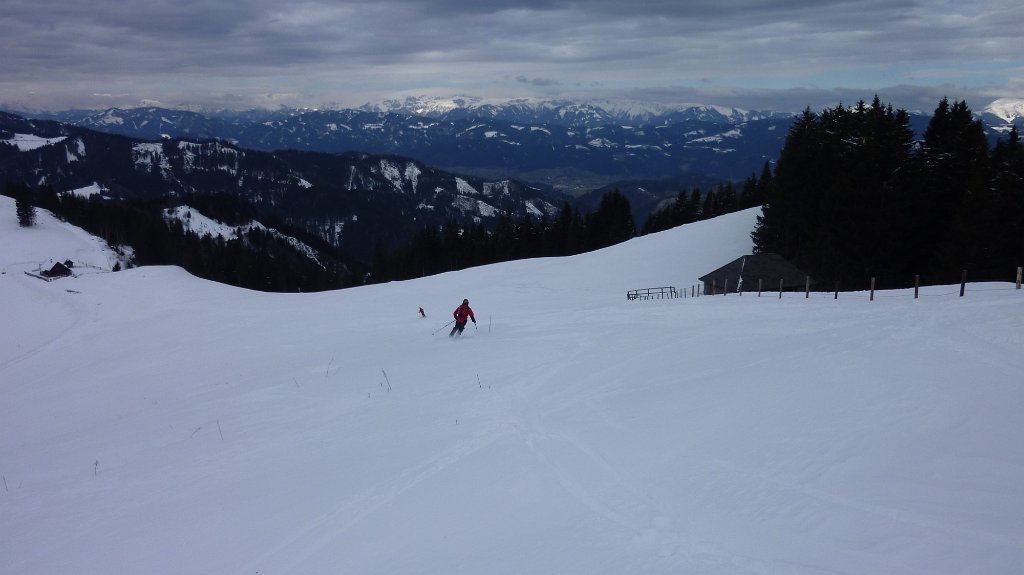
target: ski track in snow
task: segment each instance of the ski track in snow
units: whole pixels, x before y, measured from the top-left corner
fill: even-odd
[[[329,548],[348,531],[358,526],[361,521],[382,507],[391,503],[426,479],[435,475],[464,458],[490,445],[506,432],[499,431],[482,434],[471,440],[463,441],[439,453],[434,454],[414,467],[407,469],[397,477],[387,478],[387,490],[376,487],[339,501],[333,508],[303,525],[282,538],[281,542],[256,558],[239,573],[246,573],[268,569],[267,565],[273,565],[274,569],[285,573],[302,572],[302,564],[324,549]]]
[[[503,413],[497,417],[506,421],[516,439],[529,449],[539,463],[549,471],[568,496],[575,499],[609,524],[626,533],[633,545],[647,549],[650,554],[663,558],[681,555],[708,565],[725,563],[744,572],[770,572],[761,570],[764,566],[747,558],[733,557],[698,537],[674,529],[670,516],[663,512],[658,502],[645,492],[642,484],[623,474],[594,447],[584,440],[569,433],[545,431],[552,428],[559,412],[583,405],[595,418],[618,429],[626,425],[606,411],[596,407],[592,399],[613,394],[623,383],[611,383],[583,390],[563,384],[571,379],[588,345],[578,340],[572,353],[560,353],[562,359],[540,362],[545,367],[512,376],[513,380],[532,382],[519,390],[514,413]]]
[[[42,289],[36,289],[44,281],[22,273],[32,270],[40,264],[40,260],[24,262],[13,262],[4,266],[4,275],[10,277],[20,291],[31,293],[30,299],[40,303],[41,309],[45,310],[46,318],[28,318],[34,322],[45,321],[51,326],[56,325],[56,329],[51,329],[52,335],[46,335],[43,340],[28,344],[28,347],[6,358],[0,357],[0,370],[42,353],[77,327],[88,313],[79,302],[68,298],[67,293],[56,284],[51,282]],[[11,343],[7,349],[16,349],[24,347],[24,338],[29,330],[24,330],[19,334],[9,325],[6,330],[9,336],[20,335],[19,341]],[[77,257],[82,251],[73,251]]]
[[[61,309],[70,311],[70,320],[64,320],[63,316],[48,318],[49,321],[64,322],[53,335],[0,362],[0,369],[2,369],[42,353],[67,335],[78,326],[85,314],[74,306],[68,305],[67,299],[51,296],[38,299],[45,301],[47,306],[57,306]]]

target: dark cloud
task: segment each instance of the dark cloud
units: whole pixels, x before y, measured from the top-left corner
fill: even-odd
[[[176,105],[216,103],[227,105],[316,105],[326,102],[357,104],[370,99],[420,93],[478,93],[497,96],[574,95],[577,86],[598,86],[610,92],[664,93],[720,104],[743,100],[743,107],[800,107],[853,93],[887,90],[903,99],[914,93],[930,98],[954,85],[969,93],[1020,97],[1024,66],[1018,31],[1024,8],[1018,0],[982,0],[968,4],[941,0],[694,0],[576,1],[554,0],[350,0],[344,3],[311,0],[295,3],[265,0],[141,0],[137,2],[46,0],[45,5],[24,0],[5,0],[0,26],[0,104],[29,102],[48,107],[132,103],[148,98]]]

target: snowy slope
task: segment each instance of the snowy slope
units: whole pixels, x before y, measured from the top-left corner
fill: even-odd
[[[47,259],[112,257],[84,235],[40,213],[38,228],[18,229],[12,201],[0,197],[0,298],[4,315],[0,368],[0,573],[104,574],[537,573],[861,574],[1013,573],[1024,563],[1024,458],[1020,421],[1024,293],[1007,284],[970,285],[962,300],[951,286],[929,288],[919,301],[902,292],[814,298],[737,296],[626,302],[626,289],[695,283],[695,278],[748,251],[755,210],[631,240],[619,246],[576,257],[513,262],[411,281],[318,294],[261,294],[199,280],[174,267],[151,267],[44,282],[21,273]],[[444,324],[463,297],[469,298],[479,321],[459,342],[447,339]]]

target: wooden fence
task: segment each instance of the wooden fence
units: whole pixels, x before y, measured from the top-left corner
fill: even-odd
[[[712,281],[712,289],[710,294],[701,290],[699,285],[691,286],[691,298],[703,295],[728,295],[732,293],[743,295],[742,288],[730,292],[727,280],[720,293],[716,284]],[[966,287],[968,280],[968,270],[962,270],[959,287],[959,297],[964,297],[966,293]],[[1024,267],[1016,267],[1015,289],[1022,290],[1022,278],[1024,278]],[[913,296],[916,300],[920,297],[921,279],[919,274],[914,277]],[[870,302],[875,299],[877,277],[871,277],[868,291]],[[809,299],[811,292],[811,279],[808,275],[805,282],[804,290],[804,297]],[[760,298],[765,291],[764,279],[758,279],[756,293]],[[777,291],[778,297],[781,300],[784,290],[784,281],[780,278]],[[834,299],[838,299],[840,291],[840,283],[836,281],[832,292]],[[687,290],[683,289],[681,293],[685,296]],[[818,290],[827,293],[831,293],[827,290]],[[770,293],[777,293],[773,288]]]
[[[681,297],[680,292],[674,287],[668,286],[666,287],[643,288],[641,289],[631,290],[627,292],[627,300],[667,299],[672,299]]]

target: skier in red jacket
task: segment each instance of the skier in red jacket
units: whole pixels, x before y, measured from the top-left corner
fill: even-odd
[[[453,313],[455,320],[455,324],[448,337],[454,337],[462,334],[468,320],[472,320],[475,325],[476,323],[475,317],[471,308],[470,308],[468,299],[464,299],[462,303]]]

